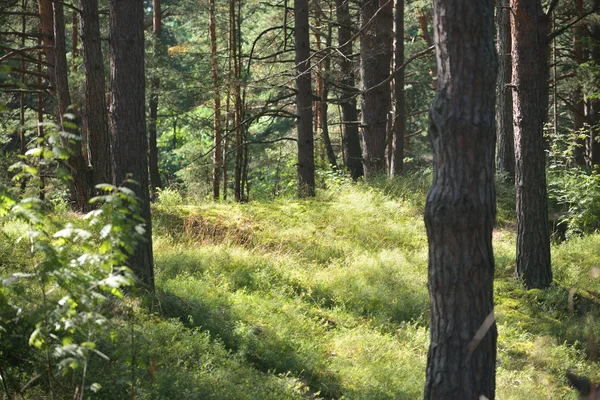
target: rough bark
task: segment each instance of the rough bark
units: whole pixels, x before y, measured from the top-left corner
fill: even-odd
[[[514,86],[513,101],[516,171],[515,176],[517,220],[517,274],[528,288],[546,288],[552,281],[550,250],[543,128],[547,116],[549,68],[548,64],[549,46],[548,36],[550,28],[549,18],[543,12],[540,0],[511,0],[512,54],[513,63],[512,80]]]
[[[496,330],[493,318],[493,293],[494,261],[492,247],[492,232],[495,216],[494,171],[495,125],[494,119],[496,62],[494,47],[493,2],[464,0],[450,2],[434,0],[434,34],[439,76],[437,92],[430,112],[429,135],[432,143],[434,163],[434,181],[426,200],[425,221],[429,242],[429,286],[431,314],[430,345],[426,372],[425,399],[463,400],[494,399],[495,393]]]
[[[496,89],[497,93],[496,116],[498,150],[496,160],[497,171],[507,174],[508,178],[514,181],[515,166],[514,143],[513,117],[512,110],[513,105],[512,94],[512,89],[508,86],[512,81],[511,34],[509,0],[496,0],[496,16],[495,20],[496,30],[496,47],[499,59],[497,82]]]
[[[151,79],[151,89],[149,99],[148,144],[148,157],[150,180],[152,198],[156,198],[158,189],[162,188],[162,184],[158,166],[157,131],[158,109],[159,101],[160,79],[158,75],[154,73]],[[153,18],[154,54],[155,58],[159,57],[161,46],[160,40],[161,36],[162,21],[161,14],[161,5],[160,0],[153,0]]]
[[[360,66],[362,97],[361,108],[361,124],[363,131],[363,167],[366,178],[371,178],[385,171],[386,162],[385,151],[387,139],[388,117],[391,101],[390,85],[379,84],[389,78],[390,72],[393,14],[392,3],[387,0],[367,0],[362,4],[361,13],[361,29],[364,29],[360,37],[360,51],[361,61]]]
[[[214,0],[209,0],[209,34],[211,46],[211,71],[213,83],[214,97],[214,112],[213,116],[214,136],[213,171],[213,198],[217,201],[220,197],[220,185],[222,157],[222,133],[220,109],[221,108],[220,87],[220,79],[218,69],[218,60],[216,32],[215,9],[215,4]]]
[[[109,121],[113,142],[113,165],[115,184],[122,186],[130,176],[138,185],[127,184],[139,198],[142,218],[145,222],[144,240],[138,244],[133,255],[129,259],[129,265],[138,278],[141,284],[150,291],[154,291],[154,280],[150,209],[150,200],[148,186],[148,174],[147,141],[145,129],[145,90],[144,67],[144,0],[109,0],[110,39],[109,44],[111,88]]]
[[[71,100],[68,83],[68,70],[69,68],[66,57],[66,43],[64,13],[63,4],[60,2],[53,2],[53,9],[55,48],[54,51],[55,68],[54,85],[57,98],[57,118],[63,131],[73,135],[77,135],[76,129],[73,128],[74,120],[69,121],[66,116],[67,113],[71,113],[74,111],[68,108],[71,106]],[[71,196],[72,206],[79,211],[88,211],[91,191],[91,183],[88,178],[88,169],[86,164],[82,155],[82,141],[63,137],[62,142],[63,146],[69,150],[69,156],[67,160],[67,169],[71,176],[70,184],[71,188]]]
[[[341,92],[340,102],[342,117],[342,141],[344,161],[345,166],[349,171],[354,181],[363,176],[362,153],[358,127],[358,116],[356,98],[350,90],[346,89]],[[347,88],[354,88],[355,84],[355,78],[352,64],[350,57],[352,53],[352,44],[351,40],[352,36],[352,22],[349,11],[348,2],[345,0],[336,0],[336,14],[338,25],[338,41],[340,52],[342,55],[339,60],[339,65],[341,77],[340,82],[342,87]]]
[[[101,44],[98,7],[98,0],[79,0],[83,62],[85,78],[84,123],[87,129],[88,137],[89,158],[92,166],[92,178],[93,184],[108,183],[113,181],[112,170],[112,148],[108,125],[108,112],[106,102],[105,75]]]
[[[404,146],[406,123],[405,98],[404,85],[404,70],[395,73],[393,83],[394,93],[394,128],[392,142],[390,173],[391,177],[401,174],[403,170]],[[394,0],[394,48],[393,71],[396,71],[404,62],[404,0]]]
[[[315,180],[314,143],[312,121],[313,120],[311,82],[310,61],[309,23],[308,0],[294,0],[295,32],[295,53],[296,75],[296,85],[297,91],[296,102],[298,148],[298,197],[307,197],[315,195]]]

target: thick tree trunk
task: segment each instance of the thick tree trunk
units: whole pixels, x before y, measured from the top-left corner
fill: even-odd
[[[388,117],[391,101],[390,84],[380,84],[390,77],[390,68],[393,18],[393,10],[392,3],[387,0],[367,0],[362,4],[361,13],[361,26],[364,30],[360,37],[360,48],[361,62],[360,66],[362,95],[361,110],[361,123],[363,131],[363,164],[365,176],[371,178],[385,171],[386,164],[385,151],[387,139]]]
[[[497,171],[507,174],[510,180],[514,180],[515,168],[514,137],[512,106],[513,108],[512,90],[509,85],[512,81],[511,34],[509,0],[496,0],[496,16],[495,20],[496,28],[496,48],[498,53],[499,61],[496,92],[497,91],[496,115],[498,150],[496,160]]]
[[[431,305],[431,337],[426,374],[425,399],[462,400],[495,399],[496,330],[493,315],[493,294],[494,260],[492,248],[492,232],[495,216],[494,171],[495,124],[494,117],[496,64],[494,48],[493,2],[465,0],[453,1],[434,0],[434,14],[435,40],[439,77],[437,93],[430,112],[429,135],[433,146],[434,180],[426,201],[425,220],[429,243],[429,289]]]
[[[549,18],[543,12],[540,0],[511,0],[512,50],[513,67],[512,78],[515,89],[513,97],[516,172],[515,176],[517,219],[517,275],[522,278],[528,288],[546,288],[552,281],[550,250],[543,128],[547,116],[549,67],[548,63],[549,47],[548,36],[550,28]]]
[[[158,189],[162,188],[162,184],[158,166],[157,131],[159,95],[160,85],[160,78],[155,72],[151,80],[151,90],[149,98],[148,145],[148,157],[150,180],[152,199],[156,198]],[[153,0],[153,17],[154,55],[156,60],[159,56],[161,45],[160,41],[162,24],[161,11],[161,5],[160,0]]]
[[[401,174],[403,170],[404,146],[406,122],[404,82],[404,70],[397,70],[404,62],[404,0],[395,0],[394,5],[394,52],[393,71],[395,71],[394,78],[394,115],[395,121],[392,141],[390,173],[391,176],[396,176]]]
[[[74,112],[68,108],[71,106],[71,100],[68,83],[68,70],[69,68],[66,57],[66,45],[64,13],[63,4],[60,2],[54,2],[53,7],[55,50],[55,69],[54,86],[58,101],[57,118],[63,130],[74,135],[78,133],[70,125],[76,122],[67,120],[65,114]],[[63,146],[69,150],[69,156],[67,162],[68,170],[71,176],[70,187],[71,185],[71,200],[75,209],[79,211],[89,211],[89,202],[91,191],[91,183],[88,178],[88,169],[86,164],[82,155],[82,143],[73,139],[63,138],[62,141]]]
[[[296,86],[297,90],[296,101],[298,147],[298,197],[315,196],[315,180],[314,143],[312,121],[313,119],[310,62],[309,23],[308,0],[294,0],[295,30],[295,40]]]
[[[211,45],[211,72],[213,81],[214,97],[214,113],[213,117],[214,133],[213,172],[213,198],[217,201],[220,197],[220,185],[222,157],[222,134],[220,108],[221,108],[220,87],[220,79],[218,69],[218,61],[215,14],[215,4],[214,0],[209,0],[209,34]]]
[[[109,183],[113,181],[112,170],[112,148],[108,125],[108,114],[106,102],[105,76],[101,45],[98,6],[98,0],[79,0],[83,61],[85,77],[85,104],[83,116],[88,135],[89,156],[92,167],[92,180],[94,185],[102,183]]]
[[[145,90],[144,67],[144,0],[109,0],[110,41],[109,48],[111,77],[110,126],[113,142],[113,167],[116,185],[123,185],[130,176],[139,184],[129,186],[139,198],[142,217],[145,223],[145,240],[138,244],[133,255],[129,259],[130,267],[139,279],[141,284],[150,291],[154,291],[154,280],[150,207],[150,200],[148,186],[148,174],[147,141],[145,129]]]
[[[341,54],[339,65],[341,76],[340,84],[344,87],[340,98],[342,118],[342,142],[344,161],[346,167],[350,172],[352,179],[355,180],[363,176],[362,153],[358,127],[358,116],[356,98],[350,88],[354,88],[355,84],[355,80],[353,68],[350,58],[352,51],[352,22],[349,11],[348,2],[345,0],[336,0],[336,7],[337,21],[339,26],[338,33],[338,42]]]

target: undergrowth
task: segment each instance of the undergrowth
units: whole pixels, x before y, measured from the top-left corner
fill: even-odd
[[[339,180],[310,200],[279,199],[272,202],[228,203],[191,203],[175,193],[163,191],[153,209],[157,289],[155,297],[126,298],[124,304],[112,304],[110,328],[96,340],[110,359],[93,358],[87,374],[103,387],[94,398],[123,398],[133,393],[142,399],[416,399],[422,397],[428,344],[427,242],[422,215],[431,172],[425,170],[391,182],[382,180],[366,185]],[[526,290],[515,278],[514,192],[508,183],[498,180],[498,223],[493,235],[496,266],[495,300],[498,329],[497,399],[576,399],[574,392],[568,388],[564,374],[567,369],[600,379],[600,369],[596,364],[600,285],[599,234],[592,234],[552,245],[555,284],[548,291]],[[29,263],[10,244],[0,241],[0,256],[18,267]],[[13,372],[26,381],[29,370],[25,367]],[[69,222],[74,216],[64,213],[56,218]],[[36,398],[34,385],[26,392]]]

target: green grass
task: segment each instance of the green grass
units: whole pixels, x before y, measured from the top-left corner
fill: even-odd
[[[132,299],[115,307],[112,325],[97,344],[113,361],[91,360],[87,382],[99,382],[103,388],[94,398],[122,398],[135,388],[138,398],[149,399],[378,399],[416,399],[422,397],[428,344],[427,241],[422,217],[429,172],[371,185],[342,183],[310,200],[283,199],[272,202],[185,204],[185,200],[171,193],[153,207],[157,294],[143,303]],[[515,246],[513,190],[506,184],[499,183],[498,224],[493,236],[496,265],[495,303],[499,333],[497,380],[497,399],[576,399],[575,393],[566,385],[565,370],[570,369],[600,380],[600,367],[591,360],[599,345],[593,339],[600,333],[598,298],[600,294],[600,234],[594,234],[552,246],[555,283],[548,291],[526,291],[514,277]],[[14,248],[0,241],[0,257],[26,263]],[[574,292],[573,311],[569,311],[569,293]],[[8,232],[18,232],[20,226],[11,226]]]

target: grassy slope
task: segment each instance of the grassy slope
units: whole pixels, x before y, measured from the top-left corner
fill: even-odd
[[[427,177],[417,175],[405,180],[373,187],[346,184],[321,192],[315,200],[281,200],[271,203],[185,205],[176,195],[166,196],[154,208],[155,255],[158,293],[150,315],[133,299],[127,307],[116,307],[113,334],[101,340],[100,348],[123,364],[94,361],[89,370],[90,381],[97,380],[104,386],[98,398],[121,398],[125,390],[130,390],[131,332],[135,334],[135,357],[138,397],[146,399],[304,399],[317,397],[355,399],[418,399],[422,394],[428,342],[427,243],[422,216]],[[600,379],[600,367],[586,360],[586,351],[594,357],[599,326],[595,294],[599,294],[600,235],[596,234],[553,247],[554,272],[557,284],[547,291],[527,291],[513,278],[515,238],[510,189],[499,187],[499,227],[494,234],[497,275],[496,286],[496,310],[499,329],[497,399],[576,399],[574,392],[567,387],[563,372],[568,368]],[[568,292],[577,287],[573,313],[568,312]]]

